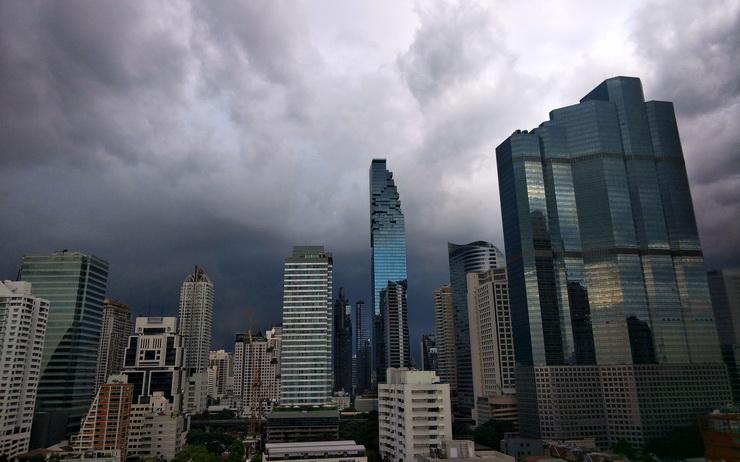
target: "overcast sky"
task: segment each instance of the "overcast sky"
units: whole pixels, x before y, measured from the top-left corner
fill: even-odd
[[[674,101],[708,268],[740,265],[740,0],[688,2],[596,1],[407,2],[396,0],[366,2],[249,0],[241,2],[68,1],[2,1],[0,9],[0,279],[13,279],[23,255],[66,248],[92,253],[110,261],[109,296],[131,305],[138,314],[176,315],[180,284],[195,263],[203,266],[216,285],[214,346],[233,349],[233,333],[247,328],[246,307],[252,308],[257,328],[281,319],[282,263],[294,244],[324,244],[334,253],[335,287],[345,286],[351,299],[370,298],[368,167],[373,157],[385,157],[395,176],[406,217],[408,249],[409,317],[416,356],[420,333],[433,331],[432,290],[448,280],[447,243],[487,240],[503,248],[494,148],[517,128],[530,129],[546,119],[550,109],[572,104],[607,77],[622,75],[642,77],[646,98]]]

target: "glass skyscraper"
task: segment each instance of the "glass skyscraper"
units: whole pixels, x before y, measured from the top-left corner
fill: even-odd
[[[46,335],[41,363],[41,373],[31,439],[31,448],[47,447],[67,438],[71,434],[79,430],[81,419],[85,416],[95,394],[97,356],[103,316],[103,303],[106,294],[108,271],[108,262],[94,256],[65,250],[46,255],[25,256],[19,274],[19,280],[31,282],[33,295],[48,300],[50,304]]]
[[[388,355],[385,344],[384,322],[382,318],[381,301],[381,291],[387,289],[390,282],[406,284],[407,274],[405,223],[398,192],[391,172],[387,169],[385,159],[373,159],[370,169],[370,197],[371,243],[372,299],[374,315],[374,343],[373,354],[375,366],[376,383],[384,382],[386,365],[384,360]]]
[[[354,365],[356,381],[355,390],[355,394],[360,395],[370,388],[372,372],[371,355],[372,348],[371,343],[371,339],[372,319],[374,315],[363,301],[356,301],[355,306],[354,328],[355,334],[355,358]]]
[[[727,374],[723,366],[675,116],[671,102],[644,101],[641,82],[638,78],[616,77],[604,81],[576,104],[551,111],[549,120],[530,132],[517,130],[496,149],[516,357],[521,434],[556,439],[593,435],[602,446],[623,439],[637,445],[672,428],[692,422],[697,413],[730,402]]]

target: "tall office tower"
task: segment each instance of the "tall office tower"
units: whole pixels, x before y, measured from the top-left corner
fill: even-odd
[[[385,322],[382,318],[381,299],[381,292],[388,287],[390,282],[400,283],[407,280],[407,271],[405,225],[400,199],[392,174],[386,167],[386,159],[373,159],[370,168],[370,197],[371,243],[372,297],[374,319],[373,326],[373,348],[375,383],[381,383],[385,380],[386,367],[385,360],[388,354],[384,343],[386,336],[384,332]]]
[[[273,406],[277,404],[280,398],[280,367],[283,335],[281,327],[273,327],[264,334],[258,332],[255,336],[250,333],[236,335],[234,359],[234,394],[239,414],[246,416],[251,415],[253,411],[264,415],[272,411]]]
[[[220,398],[227,395],[233,385],[234,370],[233,372],[234,358],[231,353],[222,349],[209,352],[209,367],[212,368],[214,374],[212,388],[209,388],[209,395],[214,398]]]
[[[468,311],[475,406],[473,412],[473,417],[479,425],[493,418],[500,417],[503,412],[508,417],[516,419],[516,402],[511,395],[515,395],[515,359],[506,270],[502,268],[467,274]],[[509,395],[502,399],[498,397]]]
[[[134,335],[130,337],[126,351],[122,374],[133,387],[133,395],[127,451],[129,456],[141,458],[157,457],[161,456],[170,461],[184,447],[188,424],[183,412],[185,387],[187,378],[183,365],[184,359],[184,341],[177,331],[177,319],[173,317],[138,317],[135,321]]]
[[[435,320],[435,336],[438,355],[438,368],[437,372],[442,382],[450,385],[451,397],[454,409],[457,399],[457,374],[456,367],[457,365],[455,343],[454,317],[452,299],[452,293],[451,289],[447,284],[435,289],[433,296],[434,298]]]
[[[75,452],[81,453],[93,451],[113,451],[119,461],[125,461],[127,456],[127,444],[133,394],[133,385],[129,384],[125,375],[111,375],[106,383],[99,388],[87,414],[82,422],[80,433],[72,437],[71,445]]]
[[[0,371],[0,453],[12,459],[17,455],[28,451],[40,374],[41,360],[47,326],[49,307],[48,301],[32,295],[32,285],[27,282],[5,281],[0,283]]]
[[[422,336],[420,348],[421,360],[421,370],[430,371],[438,371],[438,364],[437,360],[438,356],[435,335],[425,334]]]
[[[406,369],[389,368],[387,372],[387,384],[378,384],[379,447],[381,459],[385,461],[400,462],[416,460],[416,455],[428,455],[431,449],[441,447],[442,441],[452,439],[452,426],[449,385],[440,383],[439,379],[433,371],[414,371]]]
[[[708,278],[709,287],[723,359],[728,369],[734,402],[740,405],[740,270],[730,270],[708,271]]]
[[[80,422],[85,415],[94,396],[98,347],[102,325],[103,307],[107,284],[108,262],[94,256],[64,250],[47,255],[25,256],[21,266],[18,279],[32,284],[34,296],[48,300],[50,304],[37,398],[30,445],[31,449],[47,447],[66,439],[79,430]]]
[[[355,374],[356,378],[355,395],[361,395],[371,387],[372,369],[372,364],[371,362],[372,356],[371,331],[373,327],[372,321],[374,317],[372,310],[365,306],[364,301],[356,301],[355,306]]]
[[[103,384],[107,384],[109,375],[118,374],[122,369],[125,351],[132,328],[132,322],[131,311],[127,305],[105,298],[103,308],[103,323],[99,345],[96,371],[96,381],[95,388],[96,392]]]
[[[181,287],[179,311],[179,331],[185,342],[185,360],[184,364],[187,369],[204,370],[208,367],[212,335],[212,323],[214,303],[214,286],[201,267],[195,266],[194,272],[187,276]]]
[[[353,389],[352,386],[352,336],[351,305],[345,294],[344,289],[340,288],[339,295],[334,304],[334,330],[333,339],[334,361],[333,365],[334,371],[334,391],[342,391],[351,394]]]
[[[457,405],[454,411],[454,416],[462,418],[470,418],[474,402],[471,356],[471,351],[467,301],[467,273],[483,271],[493,268],[503,267],[505,263],[503,254],[489,242],[477,241],[464,245],[448,243],[448,249],[450,280],[452,298],[455,339],[457,384]]]
[[[323,246],[294,246],[292,256],[285,259],[283,293],[283,330],[281,368],[281,405],[322,405],[331,402],[333,380],[332,359],[332,334],[333,330],[332,301],[332,275],[333,261],[332,254],[326,251]]]
[[[496,149],[517,368],[516,379],[521,435],[564,440],[573,436],[594,436],[601,446],[623,439],[636,445],[667,432],[673,426],[690,424],[697,414],[731,401],[726,368],[722,361],[673,105],[668,102],[644,101],[641,83],[638,78],[616,77],[604,81],[577,104],[552,111],[549,120],[530,132],[516,131]]]
[[[411,367],[411,356],[409,340],[409,333],[407,315],[407,298],[406,294],[407,288],[406,281],[389,281],[387,287],[381,291],[381,310],[384,323],[383,331],[385,335],[384,341],[386,358],[384,362],[388,367],[397,368]]]

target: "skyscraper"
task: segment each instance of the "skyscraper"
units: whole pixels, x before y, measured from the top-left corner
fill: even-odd
[[[457,362],[456,358],[454,320],[451,288],[447,284],[435,289],[433,295],[434,299],[435,321],[435,337],[437,346],[438,358],[438,368],[437,372],[442,382],[450,384],[450,390],[452,403],[452,407],[455,408],[457,401],[457,373],[456,368]]]
[[[334,335],[333,339],[334,361],[334,391],[344,391],[350,394],[352,393],[352,334],[351,311],[351,304],[347,298],[343,288],[340,288],[338,297],[334,304]]]
[[[431,334],[423,334],[420,345],[421,363],[421,370],[432,371],[436,371],[438,370],[436,342],[435,335]]]
[[[381,291],[387,288],[390,282],[400,283],[407,280],[407,272],[405,226],[404,216],[402,212],[400,198],[391,172],[387,169],[385,159],[373,159],[370,169],[370,197],[371,243],[372,298],[374,317],[374,337],[373,354],[375,365],[376,383],[384,381],[386,365],[385,360],[388,354],[384,343],[386,336],[383,330],[386,322],[382,319],[381,300]]]
[[[201,267],[195,266],[194,271],[186,277],[181,287],[179,311],[179,331],[185,342],[185,359],[184,364],[186,368],[201,371],[207,369],[209,362],[209,354],[211,347],[213,310],[214,306],[214,286]]]
[[[19,280],[32,283],[33,295],[50,301],[49,312],[31,441],[31,448],[47,447],[67,438],[79,430],[81,420],[85,415],[94,396],[98,347],[102,324],[103,306],[107,285],[108,263],[95,256],[64,250],[47,255],[25,256],[19,274]]]
[[[448,249],[450,280],[454,320],[457,382],[457,405],[454,411],[456,417],[470,418],[472,409],[474,405],[474,399],[470,345],[470,338],[467,301],[467,273],[483,271],[493,268],[502,267],[504,263],[504,258],[501,252],[489,242],[477,241],[464,245],[448,243]]]
[[[604,81],[577,104],[552,111],[549,120],[530,132],[516,131],[496,149],[517,368],[516,378],[521,435],[564,440],[574,435],[595,437],[601,446],[623,439],[635,445],[664,434],[673,426],[690,424],[699,413],[730,401],[727,373],[721,355],[673,106],[668,102],[644,101],[641,83],[638,78],[616,77]]]
[[[254,335],[250,333],[236,335],[234,361],[234,395],[240,415],[248,416],[254,412],[256,415],[269,413],[279,400],[280,394],[280,368],[282,344],[282,327],[273,327],[264,335],[260,332]]]
[[[281,405],[322,405],[331,402],[333,377],[332,364],[332,275],[333,261],[332,254],[326,251],[323,246],[295,246],[291,256],[285,259],[283,290],[283,331],[281,373]]]
[[[712,303],[723,359],[728,369],[735,404],[740,404],[740,270],[730,270],[708,271],[708,280]]]
[[[120,372],[123,365],[125,351],[132,328],[131,311],[127,305],[105,298],[103,309],[103,323],[99,345],[96,371],[96,378],[95,391],[107,382],[109,376]]]
[[[363,300],[355,302],[355,323],[354,327],[355,335],[355,345],[354,372],[356,377],[355,394],[360,395],[370,388],[372,374],[371,353],[372,349],[371,342],[371,333],[373,326],[372,320],[374,316],[370,308],[366,306]]]
[[[233,354],[222,349],[209,352],[209,367],[213,373],[213,383],[209,383],[209,395],[213,398],[226,396],[231,390],[233,386],[233,380],[234,374],[233,370],[234,360]]]
[[[0,283],[0,371],[0,453],[12,460],[16,455],[28,452],[40,373],[41,362],[50,302],[32,295],[32,285],[27,282],[5,281]]]
[[[411,355],[409,341],[409,333],[407,313],[406,281],[389,281],[388,286],[381,291],[381,311],[384,324],[383,331],[385,335],[384,341],[386,357],[384,363],[388,368],[411,368]]]

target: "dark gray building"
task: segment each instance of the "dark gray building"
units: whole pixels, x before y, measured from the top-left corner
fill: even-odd
[[[334,329],[333,340],[334,360],[333,364],[334,372],[334,391],[342,391],[352,394],[352,336],[351,305],[345,293],[343,288],[340,288],[339,295],[334,304]]]
[[[355,304],[355,322],[354,326],[355,338],[355,347],[354,372],[356,381],[354,393],[359,396],[371,387],[372,368],[371,355],[372,348],[371,343],[371,334],[373,327],[372,320],[374,316],[370,308],[365,305],[364,301],[357,301]]]
[[[517,368],[516,380],[521,436],[554,439],[593,436],[602,447],[622,439],[636,445],[667,432],[671,427],[693,423],[697,415],[731,401],[726,369],[723,365],[673,106],[670,102],[644,101],[641,82],[638,78],[616,77],[604,81],[574,105],[551,111],[549,120],[530,132],[517,130],[496,149]]]
[[[432,334],[423,334],[421,340],[420,350],[421,358],[421,370],[432,371],[438,372],[438,356],[436,344],[436,337]]]
[[[740,405],[740,269],[708,271],[708,279],[710,292],[723,358],[728,370],[735,403]]]
[[[381,291],[381,304],[382,318],[384,322],[385,346],[385,364],[387,368],[412,368],[409,338],[409,331],[407,315],[407,286],[405,281],[389,281],[387,287]]]

